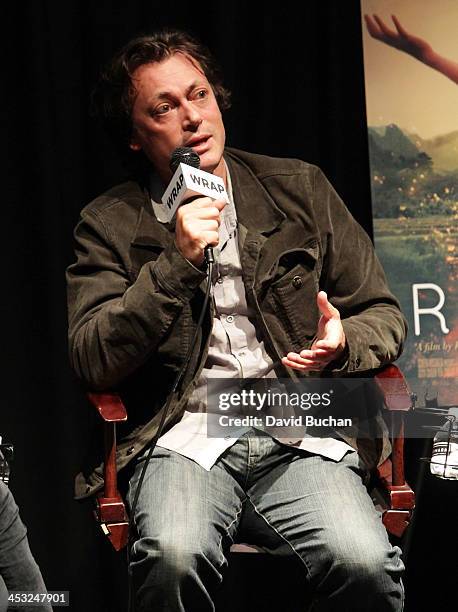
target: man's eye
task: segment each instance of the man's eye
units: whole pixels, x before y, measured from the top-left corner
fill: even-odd
[[[155,113],[157,115],[162,115],[168,113],[171,109],[171,105],[167,103],[168,104],[164,103],[165,104],[162,104],[156,108]]]
[[[196,98],[198,99],[202,99],[206,98],[208,94],[207,90],[203,89],[204,90],[199,90],[196,94]]]

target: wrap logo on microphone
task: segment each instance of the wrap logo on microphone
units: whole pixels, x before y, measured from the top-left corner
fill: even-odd
[[[166,222],[170,222],[174,216],[177,209],[184,201],[193,196],[206,196],[215,199],[221,199],[229,204],[229,199],[225,187],[223,179],[217,176],[183,163],[180,163],[162,197],[162,203],[159,220]]]

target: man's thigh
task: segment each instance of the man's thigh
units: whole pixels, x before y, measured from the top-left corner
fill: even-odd
[[[366,489],[365,482],[368,475],[356,453],[349,453],[339,463],[314,454],[297,454],[286,464],[279,464],[253,483],[247,493],[256,513],[271,527],[291,550],[304,564],[310,581],[318,585],[331,566],[346,565],[357,571],[360,565],[379,567],[385,564],[387,571],[400,573],[403,568],[399,549],[390,545],[386,531]]]
[[[135,523],[139,537],[134,547],[134,553],[145,554],[155,551],[159,554],[163,553],[180,555],[204,553],[209,553],[216,564],[225,565],[224,549],[229,546],[235,533],[245,497],[243,490],[234,478],[221,465],[215,464],[209,472],[196,462],[172,451],[157,446],[149,463],[141,489],[135,514]],[[144,461],[140,460],[129,484],[128,501],[131,505]]]

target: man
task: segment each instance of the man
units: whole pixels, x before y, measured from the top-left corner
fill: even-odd
[[[161,32],[131,42],[120,52],[103,76],[96,100],[105,120],[138,158],[137,179],[112,189],[84,209],[76,233],[77,262],[68,270],[70,355],[75,370],[91,389],[118,389],[127,404],[130,422],[117,452],[120,469],[134,459],[128,499],[132,504],[147,445],[155,433],[174,380],[182,366],[195,333],[206,278],[205,247],[210,244],[218,249],[212,304],[191,353],[189,367],[179,391],[171,400],[166,426],[148,467],[134,518],[139,537],[130,551],[138,610],[213,610],[212,594],[222,578],[227,551],[237,532],[258,534],[258,544],[275,553],[288,550],[302,566],[315,595],[315,610],[402,610],[401,560],[399,548],[392,548],[364,486],[370,468],[384,460],[389,452],[388,444],[360,444],[354,431],[341,432],[331,439],[306,437],[279,441],[248,428],[233,438],[210,438],[205,435],[207,384],[213,378],[295,378],[313,371],[363,373],[396,359],[405,336],[405,322],[388,288],[369,239],[352,218],[318,168],[295,160],[277,159],[226,149],[221,109],[227,107],[228,97],[207,51],[184,32]],[[170,154],[179,146],[191,146],[200,157],[202,169],[224,179],[231,203],[202,197],[181,205],[172,224],[161,224],[153,211],[171,177]],[[102,487],[100,467],[77,478],[77,494],[84,498]]]

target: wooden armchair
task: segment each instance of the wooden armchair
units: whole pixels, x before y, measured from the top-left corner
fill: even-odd
[[[397,366],[389,365],[375,374],[375,382],[383,396],[387,419],[391,431],[392,456],[377,468],[379,486],[373,494],[374,502],[383,513],[382,520],[388,532],[398,537],[402,536],[409,523],[415,503],[414,493],[405,480],[404,469],[404,415],[414,408],[412,395],[402,374]],[[127,412],[119,396],[114,394],[98,393],[89,393],[89,399],[97,409],[104,422],[105,441],[104,490],[97,496],[95,515],[104,533],[118,552],[127,544],[129,523],[125,505],[117,487],[116,452],[116,423],[127,420]],[[234,552],[259,552],[255,545],[235,544],[230,549]]]

